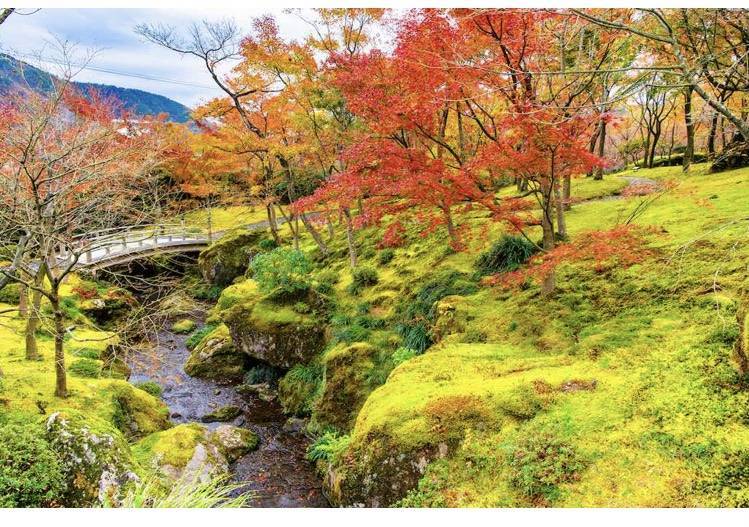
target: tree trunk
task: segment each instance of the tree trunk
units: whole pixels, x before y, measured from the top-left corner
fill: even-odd
[[[453,220],[449,205],[442,208],[445,219],[445,222],[451,242],[451,246],[456,249],[460,246],[460,240],[456,229]]]
[[[708,157],[712,160],[715,156],[715,141],[717,132],[718,118],[718,113],[714,111],[712,115],[711,122],[707,143]]]
[[[335,235],[335,232],[333,222],[330,216],[330,214],[327,214],[326,218],[326,222],[328,233],[328,242],[332,241]]]
[[[19,317],[25,319],[28,315],[28,308],[29,292],[27,287],[23,285],[20,285],[19,298]]]
[[[541,184],[542,198],[542,219],[541,217],[543,235],[543,239],[542,243],[544,251],[550,251],[554,249],[555,245],[555,239],[554,226],[552,214],[552,208],[553,204],[551,183]],[[542,294],[550,294],[555,289],[555,273],[553,270],[543,279],[542,290]]]
[[[329,254],[329,250],[327,245],[320,234],[317,230],[312,224],[307,217],[305,213],[301,213],[300,215],[302,222],[307,230],[311,235],[316,243],[322,254],[327,256]]]
[[[606,123],[604,119],[600,119],[599,132],[597,153],[598,157],[603,158],[605,149],[606,129]],[[599,166],[594,169],[594,173],[593,178],[596,180],[603,180],[603,167]]]
[[[560,236],[566,237],[567,233],[566,228],[566,224],[564,208],[564,204],[562,198],[562,193],[560,187],[559,181],[554,181],[554,197],[557,219],[557,229]]]
[[[564,210],[571,210],[571,175],[565,175],[563,182],[563,188],[562,192],[563,194],[563,198]]]
[[[351,211],[347,208],[342,209],[346,224],[347,241],[350,259],[350,265],[353,270],[357,265],[357,254],[355,245],[354,240],[354,234],[350,212]]]
[[[593,154],[596,150],[596,147],[600,133],[600,123],[599,126],[596,126],[595,131],[592,135],[589,145],[589,153]],[[586,174],[586,177],[590,177],[594,175],[592,170]]]
[[[266,205],[266,209],[269,226],[272,236],[276,244],[280,246],[281,242],[280,237],[278,231],[278,227],[276,219],[275,210],[275,205],[271,203]]]
[[[64,316],[60,306],[58,293],[54,292],[51,297],[54,320],[55,336],[54,334],[55,362],[56,385],[55,392],[55,396],[63,398],[68,396],[66,373],[64,350]]]
[[[695,129],[692,114],[692,98],[693,88],[690,86],[685,89],[684,94],[684,109],[686,130],[687,142],[683,160],[683,171],[687,172],[692,164],[694,155],[694,141]]]
[[[35,288],[31,292],[31,299],[25,331],[25,356],[27,360],[40,360],[36,333],[40,325],[42,293],[38,290],[43,284],[45,273],[43,265],[37,272],[34,281]]]

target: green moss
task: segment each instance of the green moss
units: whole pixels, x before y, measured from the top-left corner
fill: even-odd
[[[80,377],[92,378],[96,378],[100,377],[102,372],[103,362],[99,360],[85,358],[81,358],[72,362],[69,366],[69,372],[73,375]]]
[[[65,480],[60,461],[44,436],[44,429],[32,418],[25,425],[12,424],[0,425],[0,507],[44,507],[60,503],[65,487]]]
[[[234,279],[245,274],[253,257],[261,252],[256,246],[261,240],[265,239],[265,235],[262,231],[248,232],[237,231],[232,233],[226,234],[199,255],[198,264],[205,281],[218,286],[226,286],[231,284]]]
[[[223,406],[201,417],[201,421],[205,423],[218,422],[225,422],[232,421],[242,413],[241,407],[236,406]]]
[[[237,381],[242,379],[246,368],[247,356],[235,347],[232,340],[227,327],[221,324],[205,335],[193,350],[185,366],[185,372],[190,376],[223,381]]]
[[[197,325],[195,321],[190,319],[183,319],[176,322],[172,325],[171,330],[175,333],[182,334],[186,334],[194,331]]]
[[[331,426],[340,430],[347,431],[351,426],[365,400],[374,387],[370,382],[371,373],[375,366],[375,361],[379,350],[373,346],[363,343],[358,343],[349,346],[341,345],[335,347],[326,353],[323,358],[325,371],[322,391],[315,418],[320,423],[325,426]]]
[[[153,381],[143,381],[138,383],[134,384],[135,387],[144,391],[148,393],[154,397],[160,398],[164,389],[157,383]]]
[[[236,305],[224,312],[222,317],[230,332],[234,344],[249,356],[280,368],[289,368],[298,363],[309,362],[325,345],[324,323],[315,312],[308,314],[297,313],[293,308],[272,298],[267,297],[259,302],[245,303]]]
[[[112,416],[112,422],[125,436],[131,439],[137,439],[160,430],[168,429],[171,425],[168,419],[169,413],[167,406],[160,400],[153,395],[144,390],[138,389],[126,383],[122,383],[112,388],[112,398],[114,410]]]
[[[322,386],[324,369],[321,364],[314,362],[308,365],[302,364],[297,364],[289,370],[279,382],[278,394],[285,413],[302,417],[310,415],[314,409]]]
[[[197,444],[205,440],[205,427],[195,423],[181,424],[167,430],[151,434],[133,445],[133,455],[140,465],[144,467],[151,467],[154,459],[158,459],[160,464],[164,464],[179,468],[185,467],[192,457]]]

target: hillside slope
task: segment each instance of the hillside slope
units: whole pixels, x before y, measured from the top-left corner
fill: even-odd
[[[314,361],[293,367],[281,382],[281,396],[289,412],[310,416],[308,430],[319,437],[310,454],[318,462],[332,501],[341,505],[480,506],[744,506],[749,504],[749,477],[745,468],[749,442],[749,393],[733,355],[741,340],[747,280],[746,202],[749,197],[749,169],[708,175],[706,165],[698,165],[685,177],[678,166],[609,176],[604,182],[576,179],[574,194],[587,199],[572,208],[567,219],[573,240],[587,230],[613,228],[649,197],[615,197],[635,176],[674,188],[655,201],[634,221],[646,230],[647,260],[630,268],[571,263],[560,268],[556,293],[544,298],[537,284],[508,290],[479,283],[474,264],[488,239],[476,235],[468,251],[453,253],[439,232],[425,239],[411,231],[407,244],[394,250],[378,249],[379,234],[374,229],[356,233],[361,253],[360,268],[372,269],[376,277],[353,289],[342,233],[332,242],[333,256],[323,260],[308,239],[303,250],[318,261],[313,283],[334,282],[328,328],[332,340]],[[239,314],[275,309],[298,310],[305,306],[277,307],[244,281],[223,291],[215,317],[232,325]],[[474,212],[459,217],[479,230],[487,221]],[[489,226],[488,241],[499,238],[501,227]],[[411,348],[421,342],[431,346],[422,354]]]
[[[145,91],[95,83],[75,82],[75,86],[84,93],[94,90],[107,97],[115,97],[129,110],[138,115],[155,115],[166,112],[170,121],[179,122],[186,122],[190,117],[190,110],[184,105],[166,97]],[[27,85],[35,90],[43,92],[49,90],[51,86],[52,75],[42,70],[6,54],[0,54],[0,93],[3,93],[17,85]]]

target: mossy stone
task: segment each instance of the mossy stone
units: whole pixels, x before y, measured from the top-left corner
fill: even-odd
[[[260,252],[255,247],[260,241],[266,238],[265,232],[260,231],[254,232],[243,232],[225,235],[200,254],[198,260],[198,266],[204,279],[211,284],[223,287],[230,285],[234,279],[245,274],[253,257]]]
[[[195,321],[190,319],[183,319],[174,323],[171,328],[172,332],[180,334],[186,334],[191,332],[195,329],[197,325]]]
[[[299,314],[290,307],[266,298],[259,302],[242,303],[234,306],[223,313],[222,317],[230,332],[233,342],[245,353],[251,357],[279,368],[288,369],[296,364],[308,362],[323,349],[325,342],[325,324],[312,314]]]
[[[133,445],[133,454],[138,463],[146,470],[153,470],[171,480],[185,479],[196,480],[206,483],[215,477],[226,474],[228,470],[228,461],[214,436],[205,426],[195,423],[179,424],[171,429],[151,434]]]
[[[217,409],[205,415],[200,420],[205,423],[218,422],[227,422],[232,420],[239,416],[242,412],[241,408],[237,406],[229,405]]]
[[[58,455],[67,485],[61,501],[68,507],[88,507],[102,504],[106,501],[116,503],[124,487],[137,478],[129,447],[120,432],[107,423],[73,410],[67,410],[51,414],[46,421],[46,438],[52,448]]]
[[[169,428],[171,424],[168,419],[169,410],[165,403],[152,395],[125,382],[117,382],[112,391],[112,398],[114,409],[112,417],[112,422],[125,436],[131,439],[138,439],[152,433]]]
[[[223,323],[202,339],[192,352],[185,366],[185,371],[189,376],[224,382],[240,381],[244,375],[248,359],[247,355],[235,347],[227,327]]]
[[[350,429],[358,413],[372,389],[368,376],[374,367],[374,361],[379,349],[367,343],[356,343],[348,346],[338,346],[327,353],[324,358],[325,373],[322,394],[317,406],[316,419],[319,423],[332,426],[340,430],[346,430]]]
[[[259,444],[259,439],[258,435],[248,429],[236,427],[231,425],[221,425],[213,431],[212,440],[219,448],[230,462],[235,460],[252,451],[258,448]]]

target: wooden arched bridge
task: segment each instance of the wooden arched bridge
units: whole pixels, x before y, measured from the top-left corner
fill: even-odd
[[[55,254],[60,263],[70,262],[77,256],[77,261],[74,267],[94,271],[124,264],[147,257],[168,254],[193,252],[203,250],[229,231],[214,231],[184,224],[155,224],[113,228],[80,235],[75,238],[73,246],[70,251],[61,249]],[[254,231],[268,228],[268,221],[244,225],[239,231]],[[279,219],[278,224],[284,223],[283,219]]]

